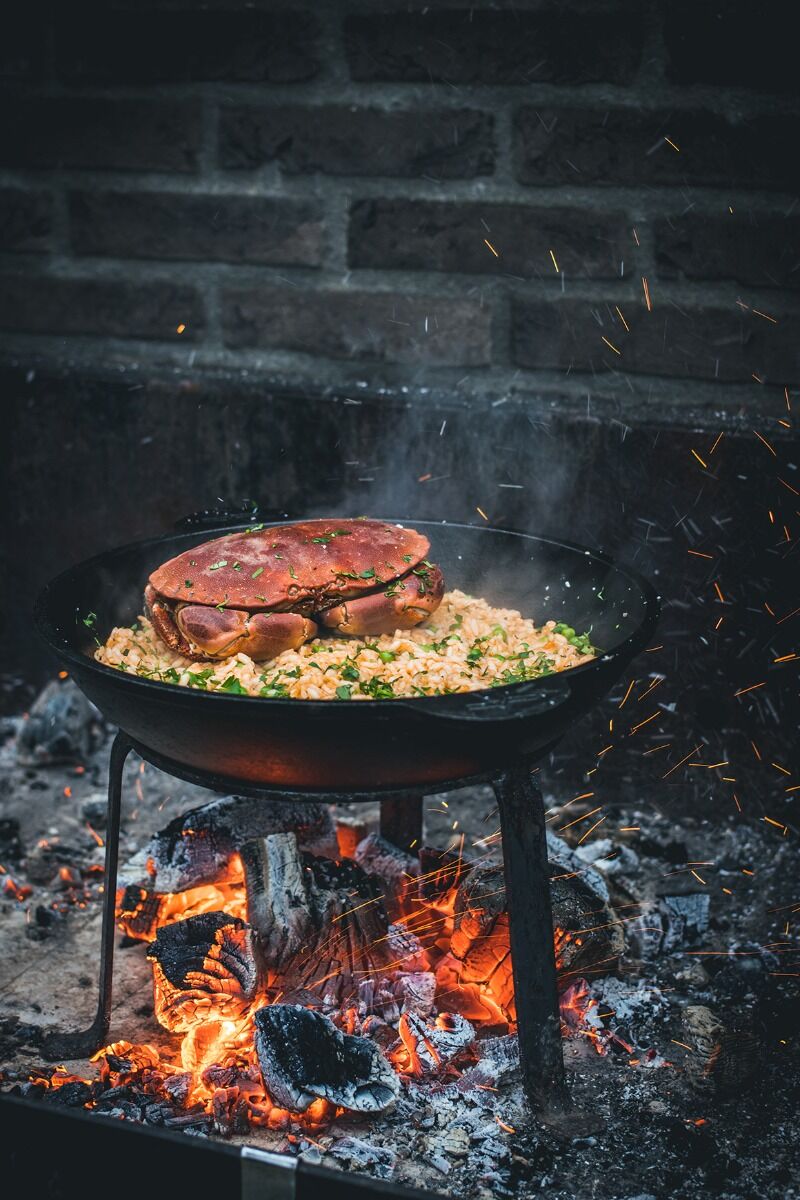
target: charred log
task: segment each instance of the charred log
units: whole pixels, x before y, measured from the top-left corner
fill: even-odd
[[[294,1112],[305,1112],[316,1099],[324,1099],[337,1106],[356,1112],[374,1113],[383,1111],[391,1105],[399,1091],[399,1080],[391,1065],[385,1060],[374,1042],[366,1038],[345,1035],[324,1015],[299,1006],[278,1004],[261,1008],[255,1015],[255,1046],[265,1088],[275,1102]]]
[[[155,1014],[160,1024],[171,1031],[187,1031],[201,1020],[241,1017],[256,998],[262,978],[261,962],[253,932],[245,922],[221,912],[201,914],[160,928],[146,955],[153,963]]]
[[[461,879],[453,901],[453,926],[448,955],[441,962],[437,971],[441,1001],[458,1007],[458,1011],[474,1019],[491,1019],[494,1005],[507,1020],[515,1019],[514,993],[508,916],[502,864],[480,863],[461,871]],[[560,985],[566,988],[574,978],[602,967],[603,974],[613,970],[624,947],[621,929],[608,902],[608,892],[603,880],[597,879],[555,837],[548,840],[555,947]],[[440,909],[445,901],[438,893],[432,901]]]
[[[398,1032],[406,1052],[408,1073],[419,1078],[441,1074],[465,1051],[472,1046],[475,1039],[475,1030],[468,1020],[458,1014],[440,1013],[434,1022],[428,1022],[411,1011],[401,1016],[398,1026]]]
[[[351,860],[336,862],[300,852],[294,834],[280,834],[248,843],[242,852],[246,883],[248,920],[258,933],[270,976],[270,985],[282,993],[304,991],[315,994],[325,1009],[340,1010],[352,1003],[362,1012],[377,1012],[388,1019],[396,1019],[400,1010],[392,979],[386,972],[401,959],[408,960],[413,970],[418,966],[419,943],[388,924],[380,885]]]
[[[386,909],[392,919],[402,915],[406,907],[406,899],[419,874],[419,859],[405,852],[378,834],[372,833],[361,841],[355,851],[355,861],[369,877],[374,879],[381,885]]]
[[[175,819],[153,837],[145,848],[129,865],[124,883],[134,883],[160,893],[175,893],[203,885],[241,879],[241,868],[238,857],[240,846],[248,840],[292,830],[302,845],[315,848],[319,853],[338,853],[335,831],[328,806],[304,801],[271,801],[246,797],[228,796],[214,800]]]

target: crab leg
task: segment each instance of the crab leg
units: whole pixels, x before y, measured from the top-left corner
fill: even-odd
[[[151,587],[147,587],[145,599],[157,632],[170,648],[194,660],[225,658],[242,651],[257,661],[271,659],[287,649],[297,649],[317,633],[317,625],[312,621],[298,613],[250,612],[245,610],[211,607],[189,604],[168,606]]]
[[[383,590],[342,602],[314,616],[322,625],[339,633],[354,636],[374,636],[400,629],[411,629],[424,621],[439,607],[444,591],[444,580],[439,566],[432,565],[394,581]]]

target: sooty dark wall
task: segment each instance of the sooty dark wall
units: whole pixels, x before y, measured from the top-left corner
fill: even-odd
[[[396,387],[452,386],[469,395],[593,395],[597,404],[778,413],[797,376],[799,268],[796,68],[785,0],[657,0],[503,0],[466,4],[346,0],[280,5],[269,0],[126,0],[54,5],[33,0],[4,32],[0,63],[5,79],[0,147],[0,337],[6,350],[169,362],[194,370],[213,365],[314,382]]]

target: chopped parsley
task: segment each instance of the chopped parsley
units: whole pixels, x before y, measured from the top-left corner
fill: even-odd
[[[340,669],[340,674],[343,679],[354,681],[360,680],[360,674],[358,670],[352,662],[348,662]]]
[[[249,527],[245,530],[245,534],[250,534],[262,531],[265,527],[265,523],[260,523]]]
[[[227,566],[227,560],[222,560],[210,565],[209,570],[215,571],[224,567]]]
[[[391,699],[395,698],[395,694],[393,686],[390,682],[381,680],[376,678],[366,681],[362,681],[359,686],[359,691],[364,695],[376,700],[383,699]]]
[[[230,694],[245,695],[248,693],[237,677],[232,675],[227,678],[220,684],[216,690],[225,692]]]
[[[297,579],[297,576],[293,566],[290,563],[288,566],[288,572],[292,579]]]
[[[214,673],[214,668],[208,667],[199,672],[189,673],[187,677],[189,686],[195,687],[203,689],[207,689],[208,681]]]
[[[252,573],[251,578],[256,579],[264,572],[264,566],[258,568]]]
[[[259,695],[266,698],[288,698],[289,694],[288,685],[273,680],[260,689]]]
[[[330,531],[320,536],[311,539],[312,543],[326,545],[332,540],[337,537],[351,535],[351,531],[343,529],[338,529],[336,530]]]
[[[184,588],[189,589],[193,587],[193,583],[191,580],[187,579],[184,583]]]
[[[94,612],[89,612],[86,616],[82,618],[83,624],[88,628],[92,628],[95,624],[97,620],[97,614]]]
[[[352,689],[351,685],[344,684],[336,687],[336,697],[340,700],[352,700]]]
[[[366,569],[358,574],[358,578],[365,579],[371,579],[376,577],[376,572],[374,567]]]
[[[383,663],[388,663],[394,661],[397,656],[395,652],[387,650],[382,650],[378,649],[377,653]]]

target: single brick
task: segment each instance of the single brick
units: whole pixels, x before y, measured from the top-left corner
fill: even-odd
[[[539,209],[520,205],[414,201],[381,199],[357,201],[351,209],[349,232],[349,265],[353,267],[436,270],[555,279],[556,267],[570,277],[619,278],[622,261],[634,249],[627,220],[623,214],[592,213],[568,208]]]
[[[70,7],[60,8],[56,23],[56,69],[59,79],[68,84],[174,83],[212,81],[284,83],[311,79],[320,68],[316,50],[316,23],[309,14],[297,11],[269,12],[201,9],[187,1],[184,10],[149,11],[142,6],[131,11],[115,11],[99,5],[91,20],[78,20]]]
[[[15,99],[14,120],[7,123],[0,145],[0,164],[37,168],[53,167],[102,168],[129,170],[160,170],[190,172],[196,170],[201,134],[201,113],[199,103],[194,101],[170,102],[165,101],[89,99],[60,97],[47,99]]]
[[[679,84],[703,83],[770,92],[796,94],[797,86],[796,39],[789,34],[787,16],[791,10],[784,0],[762,0],[756,11],[748,0],[727,0],[723,3],[699,3],[695,0],[670,0],[664,6],[664,40],[667,51],[667,78]]]
[[[321,210],[316,203],[292,199],[221,195],[188,195],[183,193],[96,191],[71,192],[69,199],[70,226],[73,248],[77,254],[140,258],[261,263],[259,264],[317,266],[321,258],[323,229]]]
[[[223,293],[223,320],[226,344],[232,347],[263,347],[296,351],[330,358],[416,364],[480,366],[489,362],[491,345],[489,310],[476,301],[417,295],[247,287],[226,289]]]
[[[356,80],[464,84],[527,84],[539,82],[569,83],[604,82],[619,84],[630,82],[636,71],[642,51],[642,21],[638,5],[612,2],[577,11],[552,3],[535,12],[515,10],[489,11],[466,7],[460,10],[428,8],[423,11],[352,15],[345,20],[345,44],[352,77]]]
[[[220,116],[220,163],[224,168],[253,169],[276,160],[288,175],[321,172],[334,175],[375,175],[442,179],[467,178],[490,173],[494,170],[493,119],[488,114],[468,109],[385,110],[339,106],[310,107],[288,106],[267,108],[250,106],[223,109]]]
[[[601,303],[574,300],[514,301],[512,316],[512,353],[514,362],[523,367],[593,372],[604,369],[661,376],[740,382],[750,381],[755,374],[764,381],[784,383],[797,379],[798,343],[793,320],[776,326],[732,303],[730,307],[680,309],[658,297],[656,292],[653,310],[649,313],[642,303],[621,305],[629,333],[615,310],[615,302]]]
[[[44,274],[4,274],[0,278],[0,328],[31,333],[75,334],[174,341],[194,341],[202,332],[204,325],[203,301],[197,289],[171,282],[159,281],[145,283],[56,277]],[[177,334],[178,325],[186,326],[182,335]]]
[[[729,279],[748,285],[781,288],[800,288],[800,215],[787,217],[760,213],[707,215],[691,213],[658,221],[655,226],[655,245],[659,276],[669,278],[681,275],[688,279],[720,280]]]
[[[52,222],[51,212],[52,202],[50,193],[37,191],[31,192],[16,188],[1,188],[0,193],[0,250],[22,252],[46,252],[50,247],[50,237]]]
[[[591,108],[522,108],[516,115],[514,136],[517,177],[524,183],[543,185],[706,185],[729,187],[795,187],[800,181],[796,156],[786,151],[796,138],[797,118],[784,115],[761,116],[734,123],[723,117],[701,110],[648,111],[637,108],[595,106]]]

